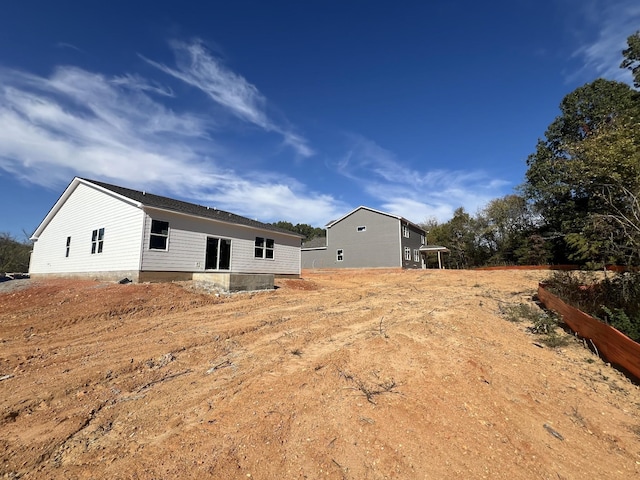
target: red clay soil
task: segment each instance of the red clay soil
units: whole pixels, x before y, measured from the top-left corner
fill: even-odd
[[[280,280],[275,291],[229,295],[204,294],[189,283],[126,285],[85,282],[32,282],[25,288],[0,294],[0,478],[131,479],[195,478],[316,479],[504,478],[509,479],[640,479],[640,389],[575,340],[559,349],[548,348],[521,323],[509,322],[501,312],[510,305],[531,304],[539,281],[548,274],[540,271],[378,271],[305,272],[302,280]]]

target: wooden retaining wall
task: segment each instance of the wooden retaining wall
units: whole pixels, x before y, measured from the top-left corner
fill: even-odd
[[[580,267],[576,265],[511,265],[507,266],[493,266],[479,267],[473,268],[476,270],[560,270],[565,271],[578,270]]]
[[[538,291],[538,299],[549,309],[555,311],[561,315],[564,322],[575,332],[582,337],[590,340],[595,344],[598,351],[607,361],[620,367],[640,381],[640,345],[629,338],[616,329],[565,303],[558,297],[545,289],[544,284],[539,284]]]

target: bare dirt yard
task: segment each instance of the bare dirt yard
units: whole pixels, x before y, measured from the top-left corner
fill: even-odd
[[[27,282],[0,294],[0,478],[131,479],[197,478],[234,479],[425,479],[457,478],[556,479],[640,479],[640,388],[576,341],[557,349],[544,346],[522,323],[509,322],[501,312],[505,306],[531,302],[539,281],[549,273],[540,271],[379,271],[305,272],[301,280],[279,280],[275,291],[217,296],[203,292],[189,283],[120,285],[85,281]]]

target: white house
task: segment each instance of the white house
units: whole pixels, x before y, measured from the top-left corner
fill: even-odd
[[[301,265],[301,236],[264,223],[220,210],[104,183],[75,177],[38,227],[31,238],[34,242],[30,265],[30,274],[33,279],[51,276],[80,277],[115,280],[126,278],[136,282],[205,279],[230,290],[256,289],[273,287],[273,276],[288,276],[299,277]]]

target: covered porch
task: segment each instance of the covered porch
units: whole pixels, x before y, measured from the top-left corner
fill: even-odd
[[[423,268],[428,268],[429,262],[428,260],[430,255],[436,253],[437,259],[438,269],[443,269],[442,262],[442,254],[451,252],[449,249],[443,246],[431,245],[422,245],[419,250],[422,257]]]

